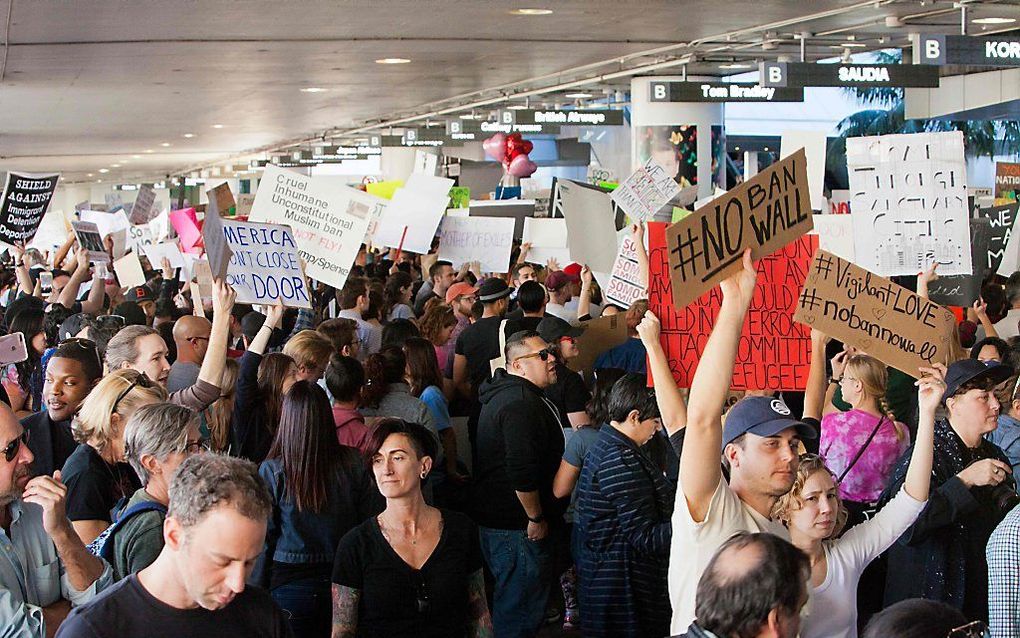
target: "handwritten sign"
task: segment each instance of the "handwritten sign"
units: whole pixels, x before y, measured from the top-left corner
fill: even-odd
[[[914,275],[936,262],[942,275],[970,274],[972,270],[968,220],[969,215],[963,135],[960,131],[850,138],[846,141],[847,163],[852,196],[851,207],[854,229],[856,262],[869,271],[885,276]]]
[[[248,217],[255,201],[255,194],[239,194],[236,199],[236,217]]]
[[[995,189],[995,204],[1003,204],[1017,200],[1017,191],[1020,190],[1020,164],[1016,163],[996,162]]]
[[[8,244],[27,244],[33,239],[40,225],[52,198],[60,176],[59,174],[35,174],[8,172],[0,204],[0,242]]]
[[[192,208],[174,210],[169,213],[169,220],[174,229],[179,237],[182,248],[185,252],[198,254],[201,250],[201,242],[202,238],[197,219],[196,209]]]
[[[632,174],[612,192],[611,199],[635,221],[644,221],[650,219],[665,205],[680,193],[681,188],[669,173],[650,158],[646,163]]]
[[[982,283],[992,271],[985,264],[990,253],[990,243],[993,233],[989,219],[985,218],[970,219],[971,255],[975,273],[968,275],[959,275],[941,276],[933,282],[928,283],[929,300],[942,305],[959,306],[969,306],[980,297]]]
[[[440,232],[439,259],[449,261],[457,267],[464,263],[479,261],[482,272],[501,273],[508,272],[513,239],[514,219],[504,218],[446,217],[443,221]]]
[[[1006,205],[982,208],[976,210],[976,218],[987,218],[990,222],[991,235],[989,239],[988,252],[982,259],[980,265],[977,261],[974,265],[976,271],[979,265],[996,272],[1006,256],[1018,214],[1019,202]],[[1016,269],[1014,265],[1010,272]],[[1020,248],[1014,244],[1015,249]],[[1013,261],[1015,265],[1015,255]]]
[[[762,259],[813,228],[805,155],[802,149],[777,162],[748,181],[699,208],[691,215],[668,228],[667,237],[670,259],[670,277],[675,308],[681,309],[741,267],[742,254],[746,248],[751,247],[753,259]]]
[[[851,191],[836,189],[831,191],[829,201],[829,214],[850,214],[850,209]]]
[[[531,244],[526,257],[526,262],[545,266],[549,259],[555,259],[561,266],[566,266],[570,261],[566,223],[564,219],[539,218],[528,217],[524,219],[522,242]]]
[[[817,246],[817,237],[805,235],[758,262],[759,280],[739,339],[736,362],[730,388],[740,390],[804,390],[810,362],[810,331],[793,320],[799,290],[806,278],[811,259]],[[680,387],[689,387],[706,343],[718,316],[722,301],[721,289],[715,288],[681,309],[674,308],[669,272],[670,268],[665,223],[650,223],[648,228],[651,281],[649,299],[650,308],[659,318],[662,326],[661,341],[675,379]]]
[[[635,300],[647,298],[647,282],[642,280],[637,254],[637,245],[628,232],[624,236],[611,272],[608,284],[604,291],[607,301],[622,308],[628,308]]]
[[[96,224],[91,222],[74,221],[72,225],[73,230],[78,240],[78,245],[88,251],[90,261],[94,263],[108,263],[112,260],[104,246],[102,237]]]
[[[289,307],[311,308],[309,291],[301,265],[296,241],[290,228],[282,225],[222,220],[224,235],[231,253],[226,281],[236,289],[238,303],[271,304],[278,301]]]
[[[366,233],[370,219],[385,207],[386,202],[364,192],[347,187],[334,178],[313,178],[270,165],[266,168],[248,219],[259,222],[285,223],[292,228],[302,257],[307,263],[307,276],[340,289],[346,281]]]
[[[207,194],[210,204],[215,203],[221,215],[227,216],[231,216],[231,209],[234,209],[236,205],[235,200],[228,183],[224,182],[214,188],[207,191]]]
[[[150,221],[155,214],[158,214],[154,207],[156,195],[155,191],[151,185],[142,185],[132,205],[129,218],[131,224],[137,225],[144,224]]]
[[[941,363],[948,364],[956,358],[955,317],[949,310],[865,269],[819,249],[811,265],[807,279],[799,297],[795,320],[824,332],[848,345],[853,346],[887,364],[915,377],[919,376],[918,367]]]

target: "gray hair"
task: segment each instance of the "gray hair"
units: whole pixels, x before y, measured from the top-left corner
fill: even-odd
[[[168,516],[175,518],[184,528],[194,527],[206,513],[221,505],[229,505],[247,518],[258,521],[267,521],[272,509],[272,501],[268,489],[259,475],[255,464],[246,460],[213,453],[201,453],[187,458],[179,467],[170,485]]]
[[[139,357],[138,340],[143,337],[154,334],[159,334],[156,330],[147,326],[131,325],[121,329],[110,339],[107,345],[105,359],[108,370],[113,371],[121,369],[125,363],[133,364]]]
[[[148,484],[150,476],[142,462],[143,455],[152,455],[162,463],[171,453],[184,452],[189,428],[198,423],[198,414],[184,407],[167,403],[161,403],[141,407],[133,414],[125,428],[125,452],[128,460],[144,485]]]

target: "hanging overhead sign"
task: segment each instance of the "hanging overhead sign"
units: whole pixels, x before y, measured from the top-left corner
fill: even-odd
[[[869,87],[882,86],[928,88],[935,88],[939,86],[939,69],[933,66],[898,64],[849,64],[837,63],[827,64],[765,62],[760,65],[760,82],[763,87],[843,87],[858,86]]]
[[[915,55],[915,63],[931,65],[946,65],[951,64],[993,66],[1020,66],[1020,38],[999,36],[981,37],[968,36],[922,35],[918,47],[914,47]]]
[[[597,109],[592,110],[578,109],[515,110],[500,111],[500,124],[551,124],[581,126],[619,126],[624,124],[623,110]]]
[[[692,82],[671,81],[673,82],[651,82],[649,101],[654,102],[803,102],[804,98],[803,88],[764,86],[754,83]]]

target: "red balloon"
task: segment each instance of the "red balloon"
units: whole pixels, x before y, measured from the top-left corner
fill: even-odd
[[[533,148],[533,144],[529,141],[523,139],[520,133],[514,133],[507,137],[506,144],[507,151],[506,155],[511,161],[516,157],[522,155],[527,155]]]

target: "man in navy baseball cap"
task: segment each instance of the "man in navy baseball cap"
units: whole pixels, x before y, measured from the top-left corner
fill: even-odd
[[[773,437],[788,429],[792,429],[801,439],[813,439],[817,437],[816,431],[809,425],[792,417],[790,410],[782,400],[769,397],[746,397],[734,405],[727,414],[725,421],[722,444],[723,452],[728,444],[733,443],[748,433],[761,437]]]

